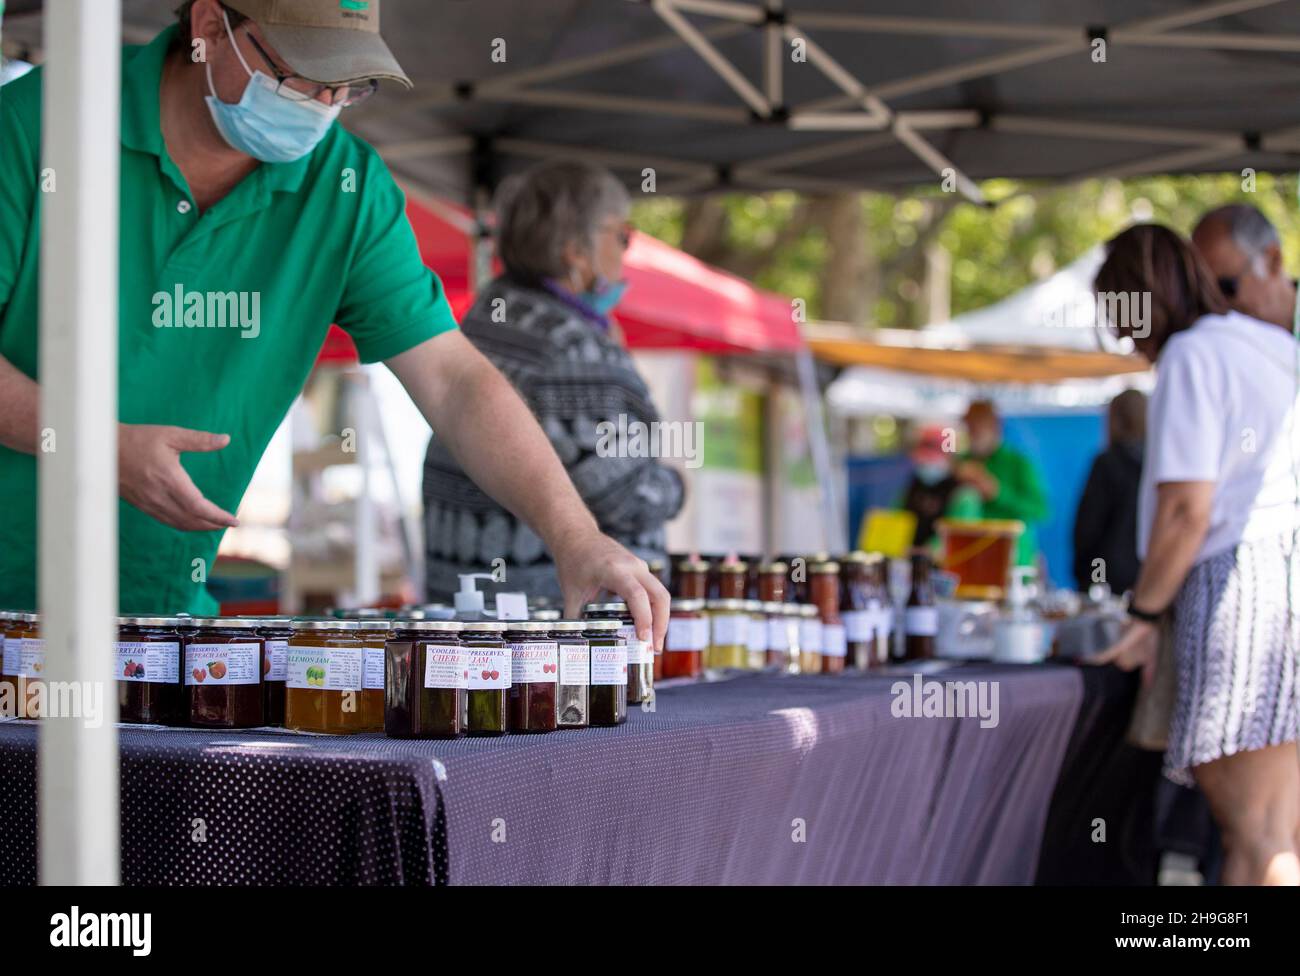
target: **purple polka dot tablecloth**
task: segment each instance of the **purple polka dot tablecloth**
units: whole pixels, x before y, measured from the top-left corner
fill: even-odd
[[[392,740],[376,734],[339,737],[121,727],[123,878],[127,884],[667,884],[1032,883],[1047,811],[1082,696],[1082,681],[1073,667],[967,665],[914,678],[911,673],[828,676],[738,675],[725,680],[663,687],[650,710],[633,705],[625,727],[449,741]],[[0,883],[29,884],[36,881],[35,723],[0,722]]]

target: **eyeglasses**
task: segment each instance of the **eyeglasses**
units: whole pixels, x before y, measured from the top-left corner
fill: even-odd
[[[633,233],[633,228],[626,222],[615,227],[610,225],[601,229],[605,232],[615,234],[622,250],[626,251],[630,245]]]
[[[373,79],[364,83],[333,86],[312,82],[299,75],[282,73],[269,54],[250,32],[245,33],[277,82],[277,93],[296,101],[322,101],[321,96],[330,92],[329,105],[345,108],[363,101],[377,90],[378,82]]]

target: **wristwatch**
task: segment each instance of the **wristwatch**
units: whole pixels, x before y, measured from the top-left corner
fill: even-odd
[[[1127,611],[1127,615],[1131,618],[1141,621],[1153,624],[1158,624],[1163,616],[1163,611],[1154,613],[1139,609],[1136,605],[1130,604]]]

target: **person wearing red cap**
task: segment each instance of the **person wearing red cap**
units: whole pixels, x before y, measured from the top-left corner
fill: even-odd
[[[394,372],[447,448],[482,489],[533,529],[551,552],[570,613],[605,589],[626,598],[641,637],[662,645],[669,596],[644,562],[601,532],[532,413],[500,372],[459,332],[438,278],[423,264],[399,187],[375,150],[337,123],[341,113],[372,95],[381,79],[411,86],[379,32],[381,0],[189,0],[179,7],[178,22],[145,46],[123,49],[121,81],[119,340],[119,590],[122,613],[213,613],[217,608],[203,580],[264,449],[308,377],[331,322],[350,332],[363,362],[383,362]],[[36,453],[43,443],[38,418],[38,315],[41,197],[52,188],[40,160],[43,68],[6,85],[0,104],[0,605],[17,609],[36,605]]]

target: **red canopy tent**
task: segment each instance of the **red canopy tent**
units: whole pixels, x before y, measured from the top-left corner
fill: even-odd
[[[804,347],[789,300],[757,288],[742,279],[715,268],[647,234],[635,234],[623,263],[629,287],[616,315],[629,347],[687,349],[710,353],[791,354]],[[408,195],[407,212],[425,264],[437,273],[458,318],[472,305],[471,270],[474,258],[474,221],[467,211],[443,201],[420,201]],[[319,358],[322,363],[356,362],[356,352],[349,337],[335,325],[330,331]]]

